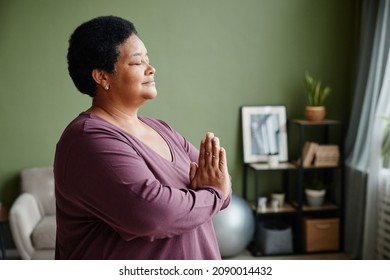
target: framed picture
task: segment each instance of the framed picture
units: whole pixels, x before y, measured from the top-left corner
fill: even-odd
[[[269,155],[273,155],[277,154],[280,162],[288,161],[287,134],[286,106],[242,106],[241,109],[243,143],[243,155],[245,163],[266,162]]]

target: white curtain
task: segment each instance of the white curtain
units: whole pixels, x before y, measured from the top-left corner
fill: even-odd
[[[352,111],[351,125],[352,129],[348,132],[346,149],[348,154],[348,140],[352,147],[346,161],[347,170],[346,227],[346,246],[358,246],[359,240],[364,243],[358,256],[364,259],[374,259],[378,258],[376,249],[378,229],[378,218],[380,214],[378,210],[379,184],[379,176],[382,164],[380,150],[383,131],[386,123],[380,116],[390,116],[390,59],[389,55],[390,37],[390,0],[368,1],[363,1],[363,9],[369,8],[370,13],[367,17],[366,27],[374,23],[374,33],[371,46],[367,48],[360,59],[353,112]],[[361,209],[363,219],[357,219],[355,214],[360,212],[355,209]],[[371,38],[369,34],[363,34],[362,39]],[[362,30],[367,33],[371,30],[363,26]],[[358,236],[349,239],[348,234]],[[370,44],[370,42],[362,42],[361,45]],[[347,244],[353,240],[354,244]],[[360,235],[356,230],[362,231]],[[373,5],[374,1],[378,5]]]
[[[379,92],[379,97],[374,115],[371,122],[372,130],[371,139],[369,147],[369,158],[368,162],[369,166],[368,170],[367,195],[364,236],[363,254],[363,258],[368,259],[378,258],[376,248],[378,232],[378,217],[384,215],[383,211],[378,211],[381,202],[380,198],[384,193],[380,191],[381,187],[381,183],[380,176],[382,167],[381,144],[384,129],[387,123],[380,117],[385,116],[390,116],[390,58],[389,53],[390,31],[390,0],[383,2],[383,14],[380,12],[378,20],[382,22],[381,28],[378,28],[379,46],[379,52],[383,59],[384,73],[383,81],[380,85]],[[390,232],[388,237],[390,238]]]

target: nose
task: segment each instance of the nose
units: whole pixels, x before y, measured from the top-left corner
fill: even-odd
[[[150,75],[155,73],[156,71],[156,69],[150,64],[148,64],[148,67],[146,69],[146,75]]]

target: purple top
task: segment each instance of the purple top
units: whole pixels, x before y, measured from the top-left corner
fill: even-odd
[[[65,130],[57,145],[54,166],[57,218],[56,259],[221,259],[220,254],[211,218],[229,204],[230,198],[224,200],[222,191],[210,186],[196,192],[189,188],[189,162],[198,160],[198,151],[183,137],[162,121],[139,116],[140,120],[154,129],[163,137],[168,144],[172,154],[172,162],[165,159],[134,137],[96,115],[82,112]]]

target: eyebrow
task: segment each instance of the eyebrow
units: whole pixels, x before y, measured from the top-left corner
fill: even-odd
[[[140,53],[135,53],[131,55],[131,57],[138,56],[142,56],[143,54],[139,52]],[[147,56],[148,56],[148,53],[144,54]]]

